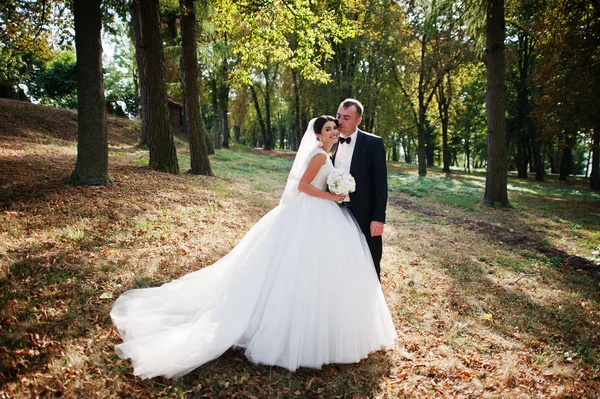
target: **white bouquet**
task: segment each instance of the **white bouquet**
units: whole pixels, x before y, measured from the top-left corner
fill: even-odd
[[[354,178],[351,174],[340,169],[334,168],[329,174],[327,178],[327,184],[330,192],[339,195],[345,196],[355,191],[356,186]]]

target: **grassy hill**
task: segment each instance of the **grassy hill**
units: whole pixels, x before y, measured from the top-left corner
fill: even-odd
[[[26,102],[4,99],[0,98],[0,137],[7,139],[11,137],[27,140],[37,141],[65,143],[77,141],[77,111],[38,105]],[[139,140],[140,125],[125,118],[120,118],[108,115],[109,141],[110,145],[136,144]]]
[[[596,398],[600,389],[600,197],[585,190],[585,182],[574,180],[568,183],[509,180],[510,209],[492,209],[479,206],[485,179],[483,175],[433,171],[423,180],[412,166],[390,163],[388,221],[384,238],[382,285],[400,337],[395,350],[373,354],[358,365],[329,365],[320,370],[302,369],[295,373],[248,363],[240,352],[232,351],[176,381],[158,378],[142,382],[131,374],[130,363],[116,358],[114,347],[119,341],[108,316],[113,300],[127,289],[157,285],[211,264],[226,254],[258,219],[277,204],[292,160],[239,147],[219,151],[210,158],[216,177],[164,174],[147,169],[147,151],[137,147],[139,124],[124,119],[110,118],[110,173],[115,183],[106,187],[69,186],[63,182],[75,165],[77,113],[0,99],[0,398],[151,398],[274,397],[313,398],[558,397]],[[190,162],[184,142],[178,140],[178,155],[183,171]]]

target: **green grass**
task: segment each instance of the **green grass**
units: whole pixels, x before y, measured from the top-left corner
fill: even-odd
[[[246,176],[250,179],[257,179],[263,175],[280,175],[288,173],[293,161],[291,159],[266,156],[262,156],[258,157],[250,151],[244,150],[233,151],[219,150],[211,157],[213,171],[217,175],[225,177],[233,177]],[[261,176],[256,176],[259,172]]]
[[[481,201],[484,186],[482,182],[436,176],[428,177],[421,177],[409,174],[395,173],[390,173],[388,177],[389,191],[396,192],[419,198],[427,198],[433,202],[438,202],[463,208],[473,210],[475,205]]]
[[[393,172],[389,174],[388,182],[390,190],[421,198],[430,196],[437,200],[444,199],[451,204],[455,202],[459,206],[469,208],[482,200],[485,184],[485,177],[477,174],[455,173],[444,175],[433,173],[426,177],[421,177],[413,174]],[[509,196],[513,195],[517,199],[524,195],[543,198],[566,199],[579,199],[589,201],[600,201],[600,194],[586,190],[581,187],[575,188],[562,188],[554,182],[538,182],[530,180],[519,180],[513,177],[507,186]],[[541,210],[553,210],[561,206],[548,203],[534,205]]]

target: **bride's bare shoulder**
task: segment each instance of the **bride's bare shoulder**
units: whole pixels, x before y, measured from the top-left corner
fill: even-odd
[[[315,148],[310,155],[310,157],[311,159],[316,158],[323,161],[323,163],[325,163],[327,159],[328,155],[324,150],[320,148]]]

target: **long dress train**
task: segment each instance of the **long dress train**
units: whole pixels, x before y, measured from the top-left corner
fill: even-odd
[[[290,204],[277,206],[254,225],[230,253],[212,265],[155,288],[131,290],[120,296],[114,304],[110,315],[124,342],[115,347],[120,357],[132,359],[135,374],[143,378],[162,376],[176,378],[219,356],[231,347],[244,347],[247,358],[254,363],[280,366],[293,371],[300,367],[320,368],[324,364],[358,362],[374,351],[393,348],[396,332],[379,283],[365,239],[350,213],[334,202],[300,193]],[[326,189],[326,177],[333,167],[328,159],[311,184],[321,189]]]

